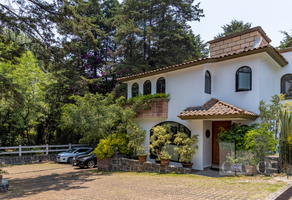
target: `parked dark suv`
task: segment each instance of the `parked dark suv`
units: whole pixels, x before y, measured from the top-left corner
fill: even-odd
[[[75,166],[79,166],[80,168],[84,168],[86,166],[89,168],[94,168],[97,163],[97,156],[95,156],[93,152],[91,152],[88,154],[79,155],[74,158],[73,157],[72,165]]]

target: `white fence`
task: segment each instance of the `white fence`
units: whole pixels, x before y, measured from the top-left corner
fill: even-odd
[[[89,145],[85,144],[73,144],[69,143],[68,145],[51,145],[45,144],[47,145],[33,146],[24,146],[20,145],[18,146],[4,147],[0,147],[0,151],[1,150],[9,149],[8,150],[14,149],[18,149],[18,151],[14,151],[0,152],[0,155],[11,154],[19,154],[19,156],[26,153],[43,153],[45,152],[47,156],[49,152],[56,152],[67,151],[67,150],[72,148],[73,147],[85,147]],[[31,148],[41,148],[45,150],[38,150],[26,151],[22,151],[22,149],[28,149]],[[48,149],[50,148],[63,148],[61,149]],[[67,147],[69,148],[66,148]]]

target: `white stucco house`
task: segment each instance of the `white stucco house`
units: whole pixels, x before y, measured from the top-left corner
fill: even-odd
[[[232,122],[249,125],[259,121],[259,110],[258,108],[260,100],[269,101],[274,94],[286,93],[286,98],[292,97],[292,48],[279,50],[268,44],[272,41],[260,27],[256,27],[250,29],[208,42],[210,45],[210,57],[171,66],[160,69],[118,79],[122,83],[127,83],[128,87],[128,99],[137,94],[138,90],[143,94],[163,92],[170,94],[170,100],[160,99],[152,103],[152,111],[147,111],[136,118],[136,122],[146,131],[146,138],[143,145],[149,146],[150,132],[153,127],[159,124],[168,122],[172,124],[173,132],[179,131],[183,131],[190,135],[199,134],[199,149],[193,159],[193,169],[203,170],[204,168],[213,165],[219,164],[219,147],[216,141],[219,127],[230,127]],[[259,47],[252,48],[255,40],[261,36],[261,42]],[[178,162],[178,158],[174,156],[171,161]]]

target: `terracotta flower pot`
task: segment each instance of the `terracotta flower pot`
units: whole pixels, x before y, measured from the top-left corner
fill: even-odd
[[[169,165],[170,159],[162,159],[161,157],[160,161],[162,166],[166,166]]]
[[[188,168],[192,169],[193,163],[181,163],[184,168]]]
[[[255,170],[255,166],[249,165],[245,165],[245,170],[247,175],[254,175]]]
[[[146,162],[147,158],[147,155],[138,155],[139,162]]]

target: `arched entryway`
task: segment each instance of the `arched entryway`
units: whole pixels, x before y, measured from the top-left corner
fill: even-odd
[[[157,126],[160,126],[164,124],[171,124],[171,131],[173,132],[173,136],[171,140],[171,144],[168,146],[170,146],[168,150],[172,155],[172,158],[170,160],[173,162],[179,162],[179,158],[175,152],[174,149],[177,145],[176,146],[173,142],[175,138],[174,135],[178,133],[178,132],[182,132],[186,133],[190,138],[191,136],[191,131],[185,126],[177,122],[171,121],[166,121],[161,123],[160,123],[154,126],[153,128]],[[156,155],[152,154],[151,153],[150,158],[155,159],[156,157]],[[152,136],[153,129],[151,129],[150,132],[150,137]],[[150,138],[148,139],[150,140]]]

